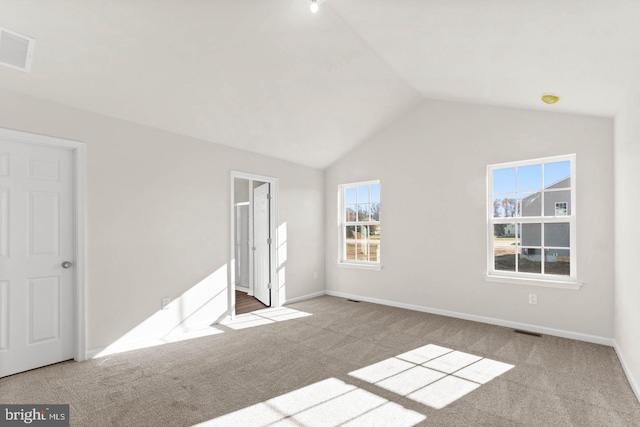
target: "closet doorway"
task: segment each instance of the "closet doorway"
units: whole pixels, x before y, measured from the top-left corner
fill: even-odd
[[[273,289],[276,282],[275,257],[275,243],[277,204],[277,179],[268,177],[232,171],[231,176],[231,196],[232,200],[231,229],[231,276],[229,294],[230,315],[233,316],[265,308],[278,306],[277,289]]]

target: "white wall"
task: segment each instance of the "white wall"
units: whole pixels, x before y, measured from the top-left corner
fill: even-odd
[[[324,236],[322,228],[312,224],[324,224],[324,172],[317,170],[75,109],[2,91],[0,95],[0,127],[53,136],[85,142],[87,147],[88,309],[88,348],[97,348],[110,345],[132,330],[128,337],[134,339],[172,327],[210,299],[206,309],[192,318],[212,322],[224,314],[227,307],[226,285],[230,246],[230,169],[280,178],[280,226],[287,228],[286,298],[294,298],[324,290]],[[158,312],[162,297],[171,297],[177,301],[169,311]],[[317,280],[312,279],[314,270],[320,273]]]
[[[330,291],[538,326],[611,339],[614,333],[613,292],[613,121],[609,119],[426,100],[422,105],[361,145],[326,171],[326,230],[327,287]],[[578,269],[579,280],[586,283],[580,291],[486,282],[486,168],[488,164],[566,154],[577,153]],[[381,179],[382,271],[374,271],[337,267],[338,254],[336,209],[338,184],[373,179]],[[528,305],[528,293],[538,294],[538,305]]]
[[[234,188],[235,192],[234,199],[235,203],[248,202],[250,201],[249,192],[249,180],[235,178]]]
[[[615,266],[616,287],[615,296],[615,337],[620,357],[624,364],[629,378],[640,399],[640,276],[638,266],[638,244],[640,237],[640,94],[629,95],[627,103],[616,118],[615,127],[615,250],[616,257]]]

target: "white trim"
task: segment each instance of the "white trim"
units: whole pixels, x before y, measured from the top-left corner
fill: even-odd
[[[299,297],[288,299],[287,299],[283,305],[285,305],[301,301],[323,296],[326,294],[325,291],[320,291],[310,294],[309,294]]]
[[[85,144],[81,142],[3,128],[0,128],[0,137],[9,141],[61,148],[71,150],[73,154],[74,170],[74,232],[75,236],[74,243],[75,256],[74,263],[74,357],[75,361],[83,361],[87,359],[86,334],[86,264],[87,260],[86,245],[86,157]]]
[[[374,298],[367,297],[327,290],[326,295],[367,302],[428,313],[467,320],[499,326],[515,329],[521,329],[543,334],[603,345],[613,346],[615,341],[611,338],[604,337],[557,329],[493,318],[427,307]]]
[[[336,265],[340,268],[350,268],[366,270],[371,270],[378,271],[382,270],[383,266],[379,263],[363,263],[342,261],[338,261]]]
[[[614,349],[617,355],[631,388],[635,395],[639,403],[640,401],[640,385],[633,376],[623,355],[623,353],[616,341],[614,341]]]
[[[87,354],[87,359],[92,359],[96,357],[99,354],[108,348],[108,346],[102,346],[104,347],[100,347],[89,349],[86,354]]]
[[[240,291],[246,293],[250,292],[249,291],[249,289],[250,288],[235,284],[235,289],[236,291]]]
[[[580,282],[576,282],[557,280],[546,280],[542,278],[532,278],[509,276],[485,275],[486,282],[503,283],[520,285],[524,285],[562,289],[580,290],[584,284]]]
[[[230,252],[228,274],[228,314],[232,320],[235,318],[235,278],[232,273],[231,262],[235,256],[235,217],[234,213],[235,205],[235,179],[245,179],[251,182],[258,181],[270,184],[270,233],[272,242],[278,242],[278,235],[279,191],[279,179],[277,178],[254,174],[234,170],[230,170]],[[279,276],[279,271],[277,263],[277,244],[270,244],[271,279],[272,286],[271,293],[271,307],[279,307],[282,305],[280,301]],[[251,183],[250,188],[250,199],[252,202],[253,186]],[[250,269],[253,264],[253,254],[250,253],[251,260],[250,265]],[[252,209],[250,209],[250,215],[252,215]],[[251,276],[254,276],[251,270]]]

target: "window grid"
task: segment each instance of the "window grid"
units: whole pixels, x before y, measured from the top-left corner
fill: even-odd
[[[488,167],[488,241],[487,272],[491,275],[513,277],[557,280],[559,275],[562,280],[576,281],[576,265],[575,224],[576,219],[575,186],[575,155],[571,155],[523,162],[507,163]],[[529,166],[539,166],[541,188],[530,190],[519,190],[519,170]],[[568,224],[569,244],[565,246],[546,244],[547,226],[551,224]],[[507,170],[514,169],[514,191],[493,193],[494,187],[494,171]],[[545,185],[545,165],[569,161],[570,172],[568,176]],[[520,261],[521,256],[529,254],[529,249],[538,250],[540,259],[540,272],[526,271]],[[522,203],[524,194],[539,195],[540,209],[537,215],[524,216]],[[539,244],[526,244],[523,240],[522,227],[527,224],[540,224]],[[497,225],[504,225],[503,231],[510,225],[513,230],[514,243],[501,245],[496,242]],[[503,251],[509,256],[513,254],[514,270],[499,269],[495,264],[498,252]],[[553,214],[548,214],[546,209],[547,195],[570,192],[570,204],[566,201],[558,202],[550,201]],[[511,212],[503,211],[504,216],[497,216],[496,200],[504,202],[509,195],[513,196],[513,201],[507,201]],[[551,270],[552,263],[566,262],[568,258],[569,270],[566,274]],[[564,205],[565,215],[558,215],[558,204]],[[551,188],[568,179],[567,186]],[[546,261],[555,257],[555,261]]]
[[[339,213],[338,217],[339,227],[339,237],[340,247],[339,262],[346,265],[350,264],[368,266],[380,266],[380,185],[379,181],[368,181],[355,183],[339,185]],[[355,191],[355,200],[347,200],[349,191]],[[363,200],[361,192],[366,187],[366,195]],[[377,189],[377,202],[373,192],[373,188]]]

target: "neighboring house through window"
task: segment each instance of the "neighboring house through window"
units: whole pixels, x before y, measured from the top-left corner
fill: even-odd
[[[369,181],[349,184],[339,185],[339,223],[340,227],[339,252],[339,264],[379,268],[380,262],[380,181]]]
[[[575,226],[576,222],[575,203],[575,155],[548,158],[488,166],[488,276],[494,276],[567,282],[576,280]]]

